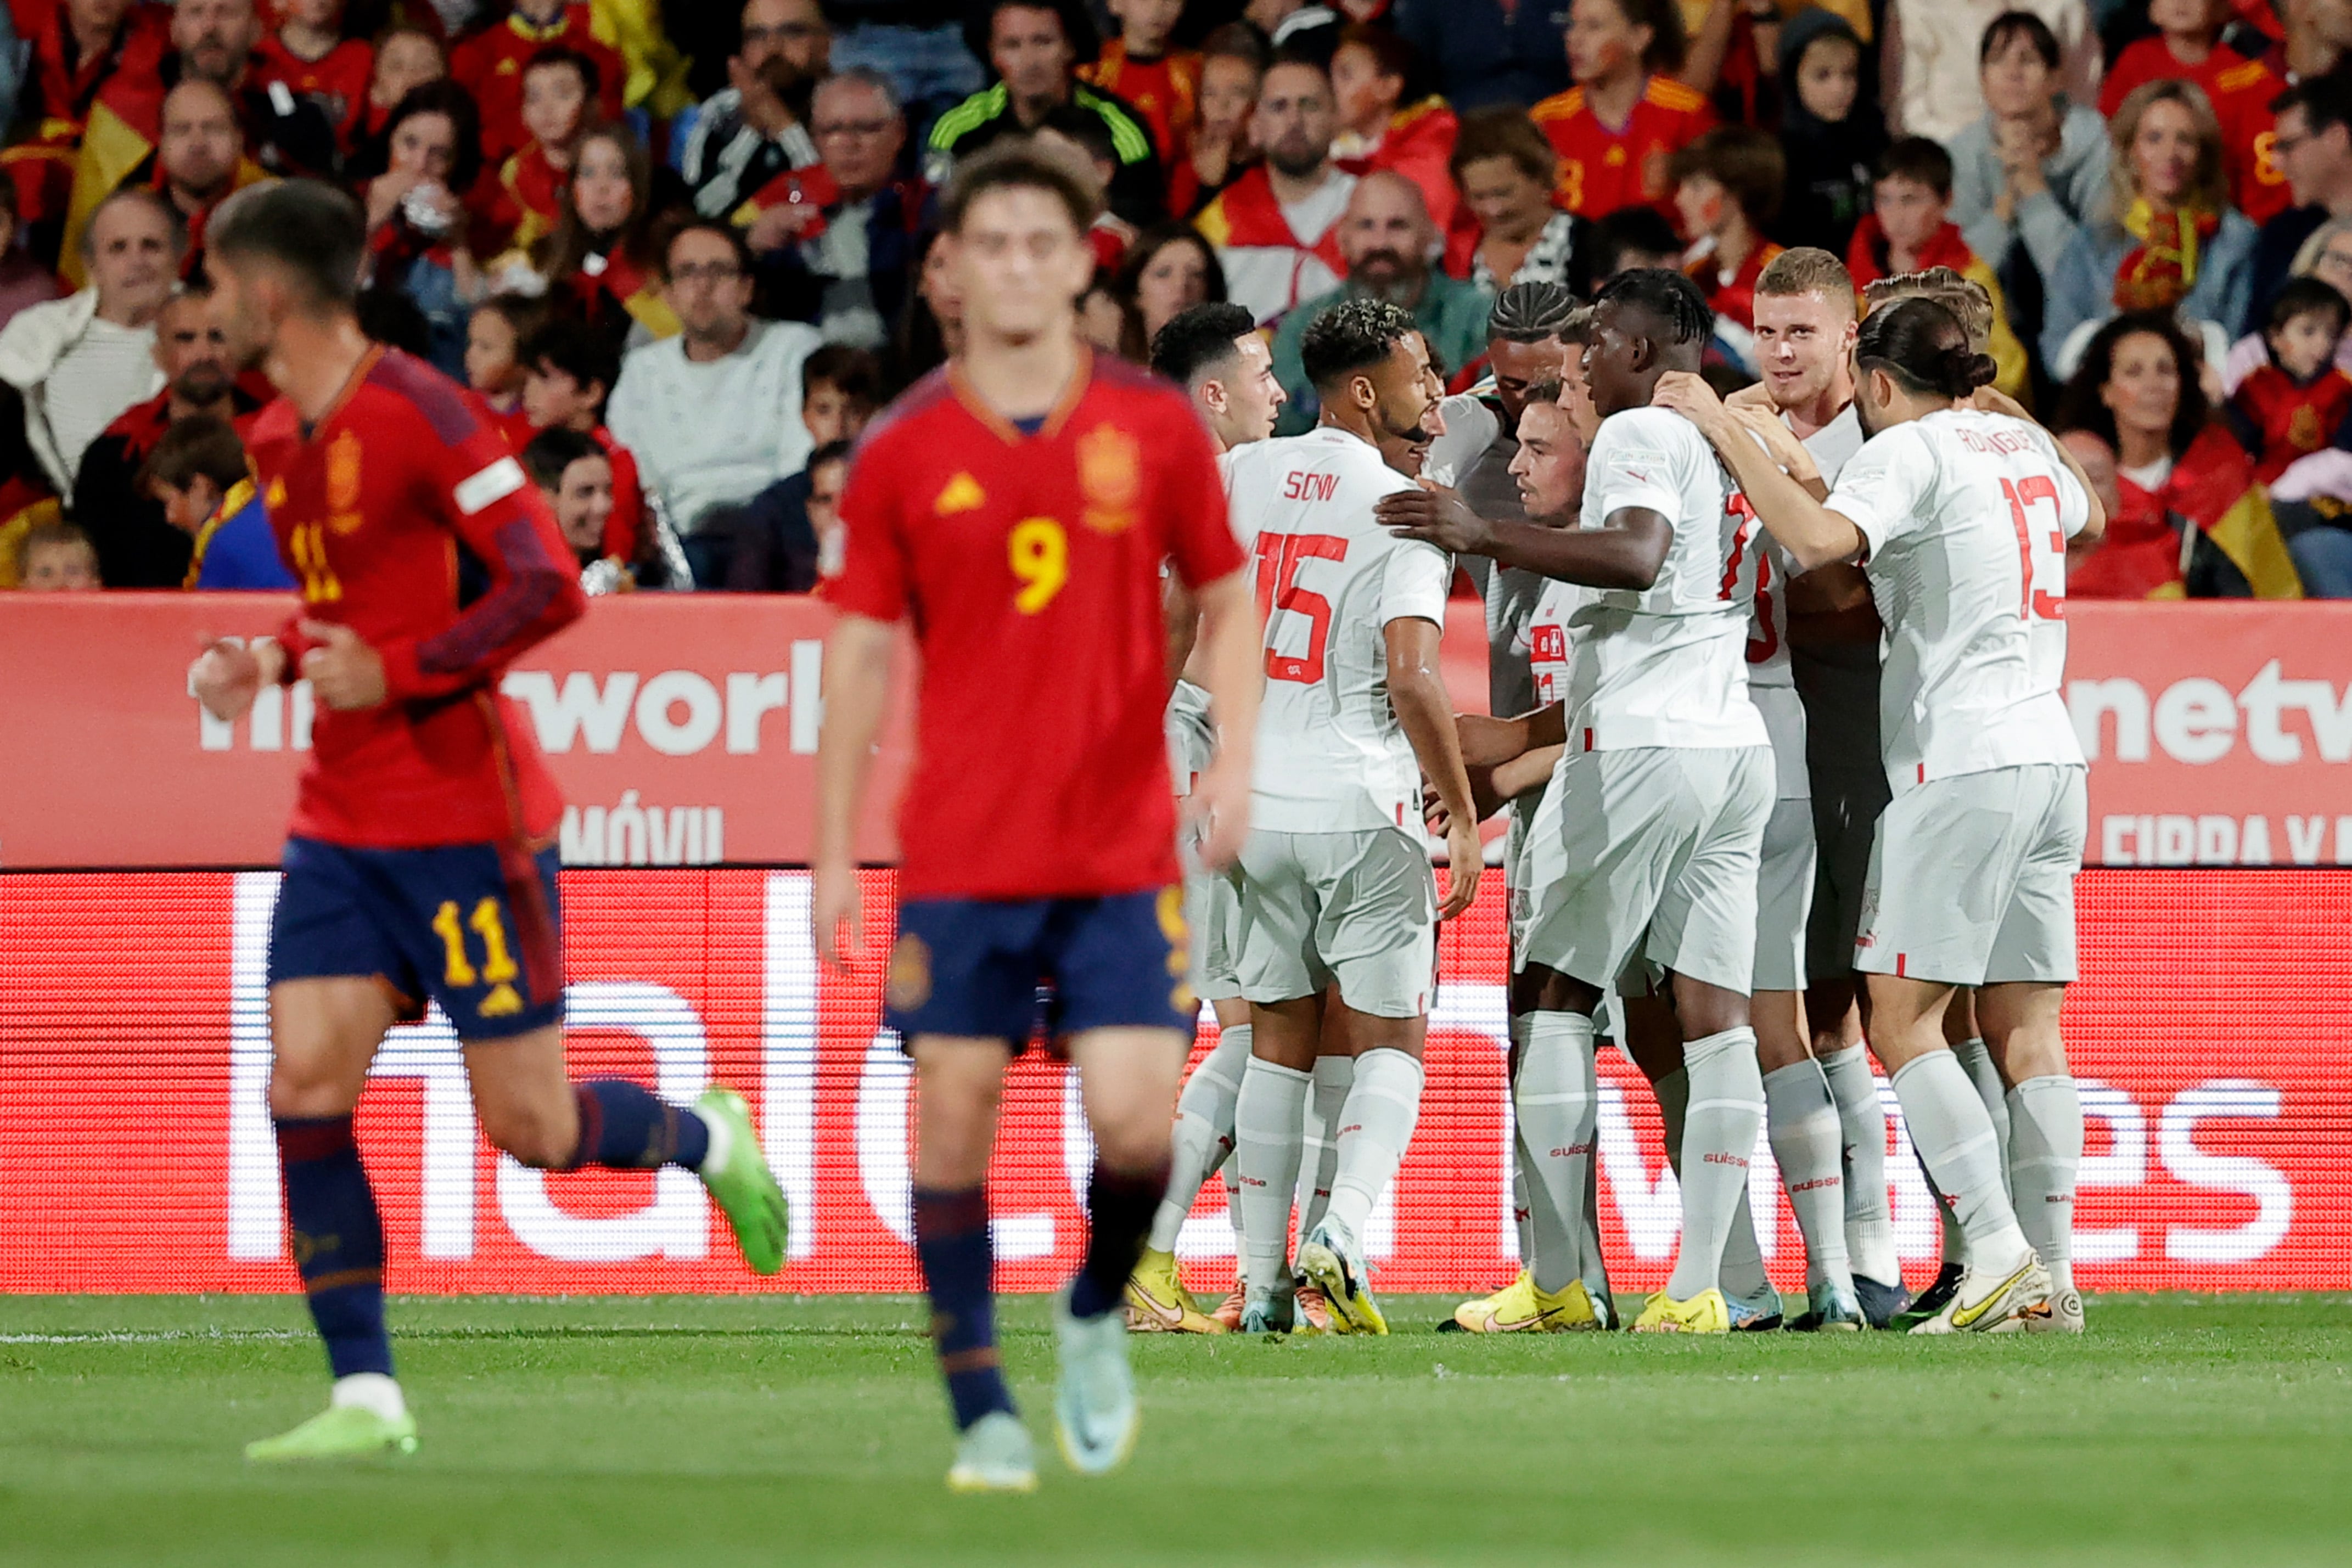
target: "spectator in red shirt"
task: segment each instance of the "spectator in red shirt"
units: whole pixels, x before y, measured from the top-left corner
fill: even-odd
[[[645,551],[647,533],[643,487],[635,457],[603,423],[605,402],[619,375],[620,356],[608,337],[575,319],[556,317],[531,334],[523,346],[522,410],[530,431],[568,430],[593,439],[612,463],[614,504],[601,553],[625,561],[636,562]]]
[[[32,129],[26,141],[0,155],[17,196],[19,213],[39,255],[54,258],[74,183],[79,146],[87,120],[103,86],[117,75],[161,86],[163,62],[170,49],[171,10],[157,5],[125,5],[124,0],[57,0],[37,28],[17,22],[30,50],[17,112],[17,122]]]
[[[1164,165],[1185,156],[1195,115],[1203,57],[1196,51],[1170,49],[1170,41],[1184,10],[1183,0],[1106,0],[1106,8],[1120,26],[1120,35],[1105,45],[1097,61],[1076,68],[1077,78],[1118,96],[1134,110],[1152,133]]]
[[[495,295],[475,308],[468,321],[464,364],[466,383],[518,452],[533,433],[522,395],[529,371],[521,357],[522,347],[545,322],[549,312],[542,301],[512,295]]]
[[[467,319],[473,305],[487,294],[462,197],[478,175],[482,160],[474,104],[463,87],[445,79],[414,89],[395,110],[387,127],[388,168],[365,187],[371,275],[378,285],[398,288],[415,304],[427,321],[432,365],[452,378],[462,375]]]
[[[1753,370],[1753,346],[1743,340],[1752,331],[1756,280],[1762,269],[1782,248],[1764,236],[1763,228],[1778,214],[1787,169],[1778,141],[1762,131],[1743,125],[1712,129],[1675,153],[1670,164],[1676,208],[1689,241],[1683,269],[1698,284],[1722,325],[1738,329],[1733,342],[1748,369]]]
[[[1204,41],[1195,118],[1187,148],[1171,163],[1167,205],[1173,216],[1192,219],[1233,181],[1253,155],[1248,131],[1267,60],[1263,38],[1244,23],[1220,27]]]
[[[651,163],[644,146],[626,124],[606,124],[582,137],[578,156],[553,230],[531,247],[524,267],[501,269],[501,287],[514,287],[528,272],[559,308],[576,312],[609,336],[616,346],[638,335],[663,340],[679,332],[677,318],[662,296],[655,240]]]
[[[2287,86],[2262,59],[2251,59],[2222,43],[2223,28],[2235,13],[2230,0],[2151,0],[2147,16],[2158,33],[2132,44],[2122,52],[2102,83],[2099,108],[2112,120],[2131,91],[2151,80],[2183,79],[2196,83],[2210,99],[2221,131],[2231,202],[2250,220],[2259,225],[2287,207],[2290,194],[2274,153],[2276,135],[2271,104]]]
[[[526,249],[552,228],[560,217],[562,188],[569,180],[582,140],[593,120],[600,87],[597,64],[581,51],[562,46],[551,46],[533,56],[524,68],[521,115],[530,140],[499,167],[496,190],[487,195],[488,223],[513,246]]]
[[[515,0],[506,18],[457,47],[450,58],[449,74],[473,93],[480,111],[485,158],[500,163],[522,146],[529,136],[522,120],[522,72],[529,60],[541,50],[557,44],[578,50],[595,62],[600,80],[600,103],[604,118],[617,118],[623,111],[626,66],[618,54],[593,37],[591,6],[577,0]]]
[[[277,31],[264,37],[255,49],[254,80],[264,88],[281,82],[294,96],[313,100],[335,128],[340,146],[347,153],[355,147],[362,127],[374,66],[374,51],[365,41],[343,37],[343,0],[280,0],[282,21]]]
[[[1564,209],[1586,217],[1600,217],[1626,205],[1647,204],[1665,212],[1670,205],[1668,159],[1715,122],[1702,95],[1667,75],[1684,63],[1686,42],[1676,0],[1572,0],[1566,47],[1575,88],[1536,105],[1531,113],[1560,155],[1558,198]]]
[[[385,162],[383,140],[392,112],[411,90],[448,77],[448,56],[439,37],[417,26],[398,26],[383,34],[376,43],[362,118],[360,145],[348,173],[362,177],[382,172]]]
[[[559,526],[581,569],[581,587],[591,595],[629,591],[636,586],[632,561],[607,549],[614,503],[613,462],[590,436],[562,426],[540,432],[520,451],[523,465],[550,504]]]
[[[2352,410],[2352,379],[2334,363],[2352,311],[2344,296],[2315,277],[2291,280],[2272,304],[2264,339],[2269,360],[2241,381],[2227,406],[2232,430],[2256,461],[2255,476],[2263,485],[2273,484],[2296,461],[2338,443]]]
[[[1384,27],[1351,22],[1343,27],[1330,64],[1341,129],[1334,141],[1333,156],[1342,168],[1359,175],[1381,168],[1401,173],[1419,186],[1433,221],[1449,235],[1455,226],[1458,198],[1448,166],[1458,132],[1458,119],[1442,98],[1431,95],[1405,102],[1409,84],[1422,70],[1413,51]]]

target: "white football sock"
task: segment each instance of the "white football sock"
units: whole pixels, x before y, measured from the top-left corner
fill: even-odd
[[[2009,1160],[2011,1138],[2011,1119],[2006,1096],[2008,1092],[1983,1039],[1974,1038],[1955,1044],[1951,1050],[1969,1077],[1996,1131],[1997,1149],[2003,1173],[2004,1191],[2009,1191]]]
[[[1836,1105],[1841,1129],[1844,1172],[1845,1234],[1852,1271],[1885,1285],[1900,1284],[1903,1274],[1895,1242],[1885,1161],[1887,1120],[1865,1048],[1859,1043],[1818,1058]]]
[[[1777,1311],[1778,1297],[1765,1270],[1754,1222],[1748,1186],[1740,1186],[1726,1234],[1716,1281],[1727,1301],[1743,1303],[1767,1312]]]
[[[402,1389],[394,1377],[383,1374],[361,1373],[342,1376],[333,1381],[330,1405],[336,1407],[359,1407],[369,1411],[388,1421],[397,1421],[406,1414]]]
[[[1684,1301],[1719,1285],[1725,1244],[1742,1198],[1766,1108],[1753,1030],[1743,1026],[1687,1042],[1683,1051],[1689,1102],[1685,1108],[1681,1177],[1683,1227],[1675,1264],[1665,1291],[1672,1299]]]
[[[2012,1134],[2011,1151],[2011,1185],[2020,1224],[2052,1275],[2058,1291],[2073,1290],[2071,1254],[2076,1178],[2084,1145],[2084,1121],[2076,1083],[2070,1074],[2054,1074],[2025,1080],[2010,1092]]]
[[[1580,1272],[1591,1301],[1607,1326],[1614,1327],[1613,1301],[1601,1239],[1598,1201],[1598,1164],[1588,1160],[1585,1190],[1578,1245],[1581,1265]]]
[[[1250,1287],[1272,1291],[1286,1280],[1291,1208],[1300,1161],[1303,1116],[1310,1085],[1310,1073],[1252,1056],[1246,1063],[1235,1107],[1236,1147],[1233,1164],[1239,1176],[1244,1240],[1242,1274]]]
[[[1809,1297],[1824,1284],[1850,1291],[1852,1284],[1844,1228],[1844,1204],[1840,1119],[1826,1080],[1817,1063],[1808,1059],[1764,1074],[1769,1138],[1797,1225],[1807,1249]]]
[[[1512,1155],[1511,1185],[1514,1226],[1518,1255],[1524,1265],[1531,1268],[1535,1249],[1532,1234],[1532,1218],[1528,1194],[1528,1159],[1523,1136],[1517,1128],[1515,1118]]]
[[[1352,1056],[1319,1056],[1312,1068],[1310,1092],[1305,1120],[1299,1190],[1297,1200],[1299,1235],[1308,1234],[1328,1210],[1338,1166],[1337,1130],[1355,1076],[1356,1063]]]
[[[1970,1267],[1999,1278],[2016,1267],[2029,1249],[2005,1193],[1993,1126],[1966,1071],[1948,1050],[1930,1050],[1899,1069],[1892,1077],[1916,1149],[1967,1239]]]
[[[1968,1239],[1958,1218],[1955,1206],[1938,1186],[1924,1157],[1918,1155],[1915,1144],[1915,1157],[1920,1168],[1925,1185],[1934,1205],[1939,1226],[1939,1266],[1956,1264],[1965,1268],[1969,1260]]]
[[[1528,1259],[1538,1289],[1554,1293],[1581,1276],[1580,1230],[1595,1134],[1597,1094],[1593,1020],[1587,1015],[1566,1011],[1538,1011],[1511,1020],[1524,1033],[1517,1076],[1511,1089],[1521,1151],[1528,1175],[1527,1192],[1533,1249]]]
[[[1223,1028],[1213,1050],[1191,1073],[1180,1096],[1172,1134],[1170,1184],[1148,1236],[1147,1246],[1156,1251],[1173,1252],[1185,1220],[1202,1186],[1229,1155],[1234,1146],[1234,1111],[1243,1073],[1251,1050],[1252,1026],[1244,1024]]]
[[[1392,1177],[1409,1145],[1416,1121],[1424,1080],[1422,1062],[1405,1051],[1382,1047],[1356,1056],[1352,1085],[1346,1098],[1338,1130],[1338,1170],[1324,1218],[1341,1224],[1360,1247],[1372,1207]]]

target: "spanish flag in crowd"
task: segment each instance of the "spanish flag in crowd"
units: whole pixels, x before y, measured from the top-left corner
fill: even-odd
[[[2122,507],[2099,548],[2069,573],[2069,595],[2111,599],[2196,597],[2300,599],[2304,592],[2266,491],[2255,479],[2253,462],[2225,428],[2210,424],[2179,458],[2165,483],[2152,493],[2118,476]]]
[[[81,238],[99,205],[137,171],[155,151],[159,140],[164,90],[160,80],[131,80],[121,72],[107,82],[90,110],[77,158],[60,250],[58,272],[69,287],[79,290],[87,281]]]

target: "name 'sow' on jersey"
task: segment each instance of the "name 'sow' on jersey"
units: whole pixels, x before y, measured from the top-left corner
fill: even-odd
[[[1384,628],[1392,621],[1416,617],[1442,626],[1453,564],[1433,544],[1397,538],[1374,520],[1371,508],[1381,497],[1414,487],[1366,441],[1328,426],[1299,436],[1267,440],[1235,448],[1225,458],[1236,532],[1255,548],[1257,600],[1265,620],[1265,684],[1255,761],[1253,826],[1281,832],[1324,833],[1392,827],[1420,835],[1420,768],[1389,699]]]
[[[843,570],[828,594],[838,610],[881,622],[910,621],[922,654],[915,759],[899,809],[903,896],[1023,899],[1113,895],[1168,886],[1180,877],[1163,716],[1167,696],[1161,563],[1196,588],[1242,569],[1211,441],[1181,392],[1141,371],[1095,357],[1033,435],[999,416],[949,367],[911,388],[860,444],[840,507],[847,532]]]
[[[1737,747],[1769,744],[1765,724],[1749,698],[1748,669],[1759,579],[1769,570],[1762,529],[1750,504],[1695,425],[1669,410],[1637,407],[1604,420],[1589,457],[1579,526],[1598,528],[1621,509],[1638,507],[1658,512],[1672,525],[1673,539],[1654,581],[1647,590],[1581,589],[1568,602],[1567,738],[1571,750]],[[1567,595],[1550,598],[1557,616]],[[1538,637],[1549,617],[1538,614]]]
[[[2089,522],[2089,500],[2043,431],[2023,421],[1972,410],[1935,413],[1879,434],[1842,470],[1826,507],[1852,521],[1866,538],[1866,573],[1888,637],[1881,695],[1882,746],[1890,784],[1897,790],[1932,779],[2028,764],[2085,765],[2080,744],[2060,692],[2065,656],[2064,598],[2065,547]]]

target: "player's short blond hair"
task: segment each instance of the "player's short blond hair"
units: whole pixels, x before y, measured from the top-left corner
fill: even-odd
[[[1944,307],[1957,318],[1966,331],[1971,353],[1987,352],[1994,319],[1990,294],[1982,285],[1947,267],[1935,267],[1917,272],[1895,276],[1873,281],[1864,291],[1865,315],[1893,302],[1910,298],[1927,298]]]
[[[1792,298],[1817,293],[1833,304],[1841,302],[1851,311],[1854,306],[1855,291],[1851,274],[1843,263],[1831,251],[1816,247],[1795,247],[1777,255],[1761,269],[1754,290],[1758,297]]]

